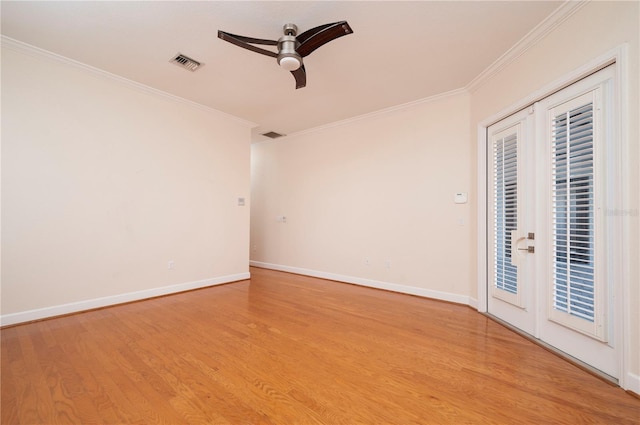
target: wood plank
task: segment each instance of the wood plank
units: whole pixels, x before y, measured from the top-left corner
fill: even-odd
[[[617,387],[609,385],[466,306],[261,269],[252,269],[251,280],[7,328],[0,330],[2,360],[1,423],[250,423],[267,425],[285,423],[335,424],[516,423],[599,423],[640,424],[640,401]]]

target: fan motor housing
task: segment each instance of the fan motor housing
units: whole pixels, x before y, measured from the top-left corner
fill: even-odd
[[[278,64],[281,64],[281,61],[286,58],[292,58],[298,61],[298,65],[293,69],[289,69],[292,71],[298,68],[302,65],[302,58],[296,51],[296,50],[300,44],[294,35],[283,35],[278,41],[278,50],[279,52],[277,58]]]

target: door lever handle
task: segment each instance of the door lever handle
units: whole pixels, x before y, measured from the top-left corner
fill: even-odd
[[[535,236],[532,232],[527,235],[518,237],[519,232],[516,230],[511,230],[511,248],[512,252],[511,259],[511,265],[518,266],[518,258],[520,258],[518,251],[525,251],[528,253],[535,253],[535,246],[528,246],[525,248],[519,248],[518,244],[528,239],[533,240]]]

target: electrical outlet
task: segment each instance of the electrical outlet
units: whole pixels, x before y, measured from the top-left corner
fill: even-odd
[[[173,260],[170,260],[168,263],[168,269],[170,270],[174,270],[175,266],[175,264]]]
[[[389,269],[391,268],[391,264],[390,260],[385,260],[384,264],[385,268]]]
[[[370,259],[367,257],[365,257],[364,260],[364,264],[367,266],[371,265],[370,264]]]

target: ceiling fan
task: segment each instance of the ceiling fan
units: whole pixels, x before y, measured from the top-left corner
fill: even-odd
[[[306,73],[302,58],[308,55],[323,45],[339,37],[353,33],[352,29],[345,20],[316,27],[297,35],[298,29],[295,24],[285,24],[283,28],[284,35],[277,40],[271,40],[259,39],[232,34],[219,30],[218,37],[223,40],[252,51],[276,58],[279,65],[293,74],[296,82],[296,90],[306,86]],[[275,52],[255,46],[252,44],[277,46],[278,51]]]

